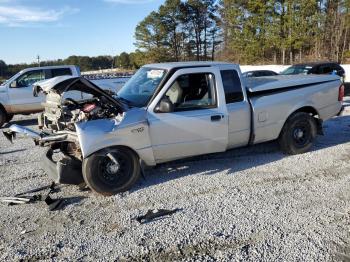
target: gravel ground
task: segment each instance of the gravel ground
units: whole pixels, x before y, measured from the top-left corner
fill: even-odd
[[[325,123],[325,136],[319,137],[311,152],[302,155],[292,156],[283,155],[275,142],[258,145],[248,148],[235,149],[228,152],[193,158],[188,160],[169,163],[147,171],[145,179],[141,179],[131,192],[107,198],[98,196],[88,191],[81,192],[75,186],[65,186],[51,197],[65,199],[62,210],[50,212],[44,203],[9,206],[0,203],[0,261],[62,260],[79,261],[111,260],[124,261],[166,261],[170,260],[193,261],[231,261],[235,260],[290,261],[326,261],[350,259],[350,234],[349,230],[350,202],[349,172],[350,164],[350,106],[343,116],[335,118]],[[0,196],[9,196],[35,187],[47,185],[51,182],[40,168],[41,148],[35,147],[30,138],[20,138],[12,145],[0,134]],[[155,221],[140,225],[134,218],[156,208],[182,208],[179,212]],[[30,127],[35,127],[35,116],[18,116],[12,121]]]

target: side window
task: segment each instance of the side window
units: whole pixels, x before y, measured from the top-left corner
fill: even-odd
[[[45,76],[43,70],[35,70],[25,73],[17,79],[17,86],[20,87],[25,87],[30,86],[36,82],[40,81],[45,79]]]
[[[323,65],[325,66],[321,66],[320,69],[320,74],[328,74],[332,73],[332,69],[330,65]]]
[[[236,70],[222,70],[221,73],[222,80],[225,93],[226,102],[227,104],[237,102],[243,101],[244,99],[241,82],[238,74]]]
[[[320,74],[320,67],[319,66],[315,66],[311,68],[307,73],[308,74]]]
[[[344,69],[340,66],[341,65],[335,64],[333,65],[334,69],[335,70],[340,71]]]
[[[171,86],[167,92],[166,92],[165,96],[168,97],[174,106],[174,111],[178,111],[193,110],[211,108],[216,107],[216,101],[215,82],[214,75],[210,73],[198,73],[194,74],[188,74],[179,76]]]
[[[335,71],[336,71],[337,74],[341,74],[342,72],[342,68],[337,64],[333,64],[331,65],[332,67],[332,72]]]
[[[67,68],[58,68],[56,69],[52,69],[51,72],[52,78],[54,77],[68,75],[72,75],[71,69]]]

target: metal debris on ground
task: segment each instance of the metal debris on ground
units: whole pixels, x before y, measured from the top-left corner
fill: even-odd
[[[182,209],[177,208],[176,209],[170,210],[162,209],[150,210],[144,215],[137,217],[136,220],[137,221],[141,224],[143,224],[151,221],[157,218],[169,215],[171,215],[181,210]]]
[[[1,202],[8,203],[10,205],[17,204],[21,204],[30,203],[32,201],[31,198],[24,197],[18,198],[20,197],[1,197],[0,200]]]
[[[44,200],[47,205],[49,206],[49,210],[51,211],[58,210],[60,208],[63,201],[62,199],[53,199],[48,195],[51,193],[49,193]]]
[[[56,185],[53,181],[50,185],[37,188],[24,192],[16,194],[15,197],[21,196],[27,194],[39,192],[47,189],[50,189],[50,192],[52,192],[56,189]]]
[[[8,203],[10,205],[24,204],[33,203],[39,201],[43,201],[49,206],[49,210],[52,211],[56,210],[60,208],[63,201],[62,199],[51,199],[50,194],[54,192],[57,188],[55,183],[50,184],[50,185],[37,188],[24,192],[16,194],[14,197],[2,197],[0,198],[0,202]],[[23,196],[24,195],[39,192],[47,189],[49,190],[45,197],[41,196],[43,195]]]
[[[11,131],[3,131],[3,135],[7,138],[6,139],[12,143],[13,143],[13,141],[16,137],[16,133],[15,133]]]

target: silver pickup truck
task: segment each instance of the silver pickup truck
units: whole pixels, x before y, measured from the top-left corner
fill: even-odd
[[[220,152],[233,148],[251,145],[277,139],[283,151],[288,154],[297,154],[306,152],[311,148],[317,135],[322,133],[322,122],[341,113],[344,88],[339,77],[330,75],[319,76],[278,76],[243,79],[238,65],[226,63],[206,62],[189,62],[185,63],[170,63],[146,65],[137,72],[114,97],[84,78],[76,77],[58,77],[47,84],[43,83],[35,87],[35,92],[47,94],[44,113],[39,116],[39,125],[44,131],[38,132],[13,124],[4,134],[11,140],[15,133],[22,133],[32,136],[37,144],[48,147],[43,162],[44,169],[58,183],[76,184],[85,183],[95,192],[105,195],[110,195],[127,190],[137,181],[144,167],[191,156]],[[77,101],[69,97],[69,92],[83,92],[85,100]]]

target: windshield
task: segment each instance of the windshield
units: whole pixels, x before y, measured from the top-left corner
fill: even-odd
[[[303,74],[307,74],[308,72],[312,67],[308,66],[292,66],[288,68],[281,72],[282,75],[286,75]]]
[[[162,69],[148,68],[142,67],[144,68],[139,69],[135,75],[125,84],[121,90],[117,93],[118,97],[130,104],[131,106],[142,107],[146,106],[148,102],[164,77],[166,72],[166,71]]]

